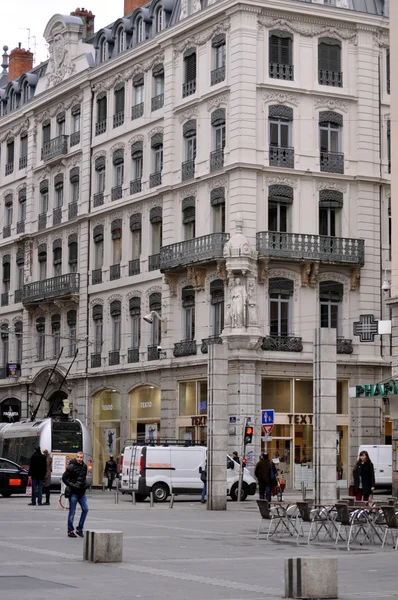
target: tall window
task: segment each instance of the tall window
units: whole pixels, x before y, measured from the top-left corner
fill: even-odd
[[[144,74],[139,74],[134,77],[133,84],[134,92],[134,105],[139,105],[143,103],[144,103]]]
[[[111,223],[112,243],[112,251],[113,265],[120,264],[122,257],[122,222],[121,218],[116,220]]]
[[[79,186],[80,176],[79,167],[75,167],[71,169],[70,174],[70,203],[77,203],[79,200]]]
[[[130,322],[131,326],[131,348],[136,349],[140,348],[141,332],[141,301],[140,297],[132,297],[129,301]]]
[[[29,101],[30,97],[30,87],[28,82],[26,81],[23,86],[22,94],[23,96],[23,104],[25,104]]]
[[[159,6],[156,11],[155,16],[155,32],[157,33],[163,30],[165,26],[165,16],[163,8]]]
[[[196,156],[196,120],[192,120],[185,123],[183,130],[185,141],[185,159],[188,161],[195,160]]]
[[[103,38],[100,43],[100,62],[105,62],[108,58],[108,45],[107,41]]]
[[[279,31],[271,31],[269,35],[269,74],[270,78],[286,80],[294,80],[293,65],[293,36],[289,32]]]
[[[54,189],[55,193],[54,206],[56,208],[61,208],[63,204],[64,188],[63,174],[58,174],[55,178],[55,182]]]
[[[94,252],[94,269],[101,269],[103,265],[104,255],[104,230],[103,225],[98,225],[93,229]]]
[[[96,135],[98,135],[105,132],[107,127],[107,97],[105,92],[103,92],[97,95],[97,116],[96,131]]]
[[[58,239],[53,241],[53,273],[54,277],[62,275],[62,239]]]
[[[387,94],[390,94],[390,50],[388,47],[386,50],[386,84]]]
[[[211,82],[211,86],[221,82],[225,80],[226,64],[226,41],[225,34],[217,34],[212,40],[212,61]]]
[[[9,254],[7,254],[3,256],[3,290],[4,294],[8,294],[10,290],[11,270],[11,258]],[[8,297],[7,299],[7,305],[8,303]]]
[[[5,372],[6,374],[7,366],[7,365],[9,361],[9,334],[8,325],[4,323],[1,327],[0,331],[2,346],[2,365]]]
[[[391,122],[389,119],[387,122],[387,148],[388,168],[388,173],[391,173]]]
[[[135,193],[141,190],[141,181],[143,173],[143,141],[138,141],[133,143],[131,148],[132,166],[132,175],[133,181],[139,183],[136,188],[131,190],[131,193]]]
[[[5,174],[8,175],[12,173],[14,168],[14,140],[15,139],[11,138],[7,140],[6,159],[6,163]]]
[[[5,216],[4,223],[5,227],[7,227],[11,228],[13,219],[13,198],[11,194],[10,194],[6,196],[5,201]]]
[[[188,197],[183,199],[182,204],[182,219],[184,231],[184,240],[190,240],[195,238],[195,232],[196,210],[196,202],[195,197]]]
[[[16,342],[16,361],[19,365],[20,364],[22,363],[23,353],[23,325],[22,321],[17,321],[15,324],[15,329],[14,327],[15,332]]]
[[[28,136],[27,132],[22,132],[20,138],[20,162],[19,167],[24,169],[27,165],[28,147]]]
[[[320,326],[326,328],[334,328],[337,330],[337,334],[339,337],[341,326],[340,322],[341,318],[340,312],[341,308],[341,303],[344,293],[344,289],[342,284],[331,281],[324,282],[321,282],[319,287],[320,303]]]
[[[125,86],[121,83],[115,88],[114,95],[114,110],[113,127],[118,127],[124,123],[125,101]]]
[[[23,223],[25,222],[26,218],[26,189],[24,186],[19,192],[19,209],[18,222]]]
[[[154,318],[151,327],[151,345],[156,346],[161,343],[161,323],[158,318]],[[161,293],[152,293],[149,297],[149,307],[150,311],[155,311],[161,316]]]
[[[65,134],[65,113],[64,111],[58,114],[56,119],[57,121],[57,136],[59,137]]]
[[[196,89],[197,65],[197,57],[195,48],[190,48],[185,52],[184,57],[184,76],[183,93],[183,97],[185,97],[195,93]]]
[[[71,124],[72,138],[74,134],[75,139],[79,138],[80,139],[76,134],[80,134],[81,122],[81,109],[80,105],[76,105],[72,107],[71,112]]]
[[[321,171],[327,172],[344,173],[344,157],[342,153],[342,135],[343,119],[341,115],[330,111],[320,112],[319,118],[320,140],[320,165]]]
[[[184,324],[184,340],[195,340],[195,292],[192,286],[187,286],[182,289],[182,301]]]
[[[124,154],[123,150],[116,150],[113,155],[114,175],[114,187],[120,187],[123,185],[124,177]]]
[[[102,354],[103,336],[103,305],[95,305],[93,308],[94,335],[94,354]]]
[[[332,38],[320,38],[318,45],[318,68],[319,84],[336,87],[342,87],[343,83],[343,78],[341,64],[341,43],[339,40]]]
[[[156,110],[163,106],[164,100],[164,70],[163,63],[155,66],[152,73],[153,77],[153,93],[152,110]]]
[[[152,231],[151,240],[152,254],[159,254],[162,243],[162,207],[155,207],[151,209],[150,214],[151,229]]]
[[[137,35],[136,33],[138,43],[143,42],[145,38],[145,32],[143,19],[141,17],[137,19],[136,23],[136,27]]]
[[[151,140],[151,146],[153,150],[154,174],[161,174],[163,167],[163,134],[159,133],[153,136]]]
[[[96,179],[96,193],[103,194],[105,187],[105,174],[106,176],[105,167],[105,157],[103,156],[96,159],[95,163]]]
[[[130,225],[132,245],[132,260],[139,260],[140,258],[142,246],[142,216],[140,213],[136,213],[130,216]]]
[[[321,190],[319,200],[319,234],[322,236],[329,236],[333,237],[339,235],[340,223],[340,215],[343,204],[343,193],[333,190]]]
[[[37,344],[37,359],[40,361],[45,359],[46,340],[45,333],[45,317],[40,317],[36,319]]]
[[[46,214],[48,211],[48,202],[49,198],[48,191],[48,180],[45,180],[40,183],[40,205],[39,210],[40,214]]]
[[[277,105],[269,106],[269,134],[270,146],[274,147],[287,148],[291,147],[292,143],[292,136],[291,132],[292,128],[293,110],[289,107]]]
[[[273,278],[269,280],[269,285],[270,334],[271,336],[282,337],[288,336],[290,332],[290,306],[293,293],[293,281],[281,278]]]
[[[224,327],[224,285],[223,280],[219,279],[211,282],[210,287],[211,302],[212,312],[212,335],[217,336],[221,335]]]
[[[19,293],[18,301],[16,296],[15,300],[16,302],[22,300],[21,294],[23,289],[24,283],[24,251],[17,251],[16,260],[17,276],[16,289]]]
[[[112,351],[120,351],[121,345],[121,301],[116,300],[111,303],[110,307],[110,311],[112,322]]]
[[[293,189],[288,186],[276,185],[269,186],[268,203],[268,230],[272,232],[280,232],[284,233],[288,231],[288,215],[289,207],[293,201]]]
[[[61,322],[61,318],[59,314],[55,314],[57,315],[52,315],[51,320],[51,330],[53,341],[53,357],[55,358],[59,356],[60,352],[60,338]]]
[[[225,232],[225,212],[226,214],[225,205],[225,187],[216,188],[211,191],[210,197],[210,201],[212,209],[213,223],[213,232],[218,233]]]
[[[392,245],[392,221],[391,202],[391,198],[388,198],[388,230],[389,250],[389,256],[388,260],[391,260],[392,256],[391,257]]]
[[[118,28],[117,35],[117,53],[120,53],[124,51],[126,47],[126,37],[125,32],[123,27],[122,26]]]
[[[47,249],[46,244],[41,244],[38,249],[38,253],[39,273],[39,280],[41,280],[42,281],[46,279],[47,275]]]
[[[69,273],[76,273],[78,264],[78,245],[77,234],[75,233],[69,235],[68,240],[68,249],[69,255],[68,259],[69,267]]]
[[[218,109],[212,113],[211,120],[213,128],[213,138],[214,150],[219,151],[224,150],[225,146],[226,139],[225,116],[225,109]]]
[[[72,357],[76,354],[77,334],[76,326],[77,322],[77,314],[76,310],[71,310],[67,312],[68,339],[68,356]]]
[[[43,122],[42,129],[42,136],[43,146],[44,146],[50,142],[51,138],[51,120],[47,120]]]

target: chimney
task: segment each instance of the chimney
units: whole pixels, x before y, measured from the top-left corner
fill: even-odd
[[[125,16],[133,12],[135,9],[140,7],[148,3],[148,0],[124,0],[124,16]]]
[[[12,81],[19,78],[23,74],[29,71],[33,68],[33,53],[20,47],[22,43],[18,43],[18,48],[13,49],[10,53],[9,60],[8,81]]]
[[[94,35],[94,23],[95,15],[92,14],[92,12],[84,8],[77,8],[74,12],[70,13],[72,17],[73,16],[77,16],[81,18],[83,22],[84,26],[83,33],[83,39],[88,39]]]

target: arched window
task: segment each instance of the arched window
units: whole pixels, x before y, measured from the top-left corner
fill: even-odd
[[[98,304],[93,307],[92,312],[92,316],[94,324],[94,354],[101,357],[103,340],[103,306]],[[92,358],[92,366],[101,366],[101,358],[99,358],[99,364],[93,364],[93,356]]]
[[[56,314],[51,316],[51,331],[53,339],[53,357],[58,358],[60,351],[60,341],[61,323],[61,319],[60,314]]]
[[[99,278],[100,272],[102,276],[101,270],[103,265],[104,253],[104,229],[103,225],[97,225],[93,231],[94,253],[94,267],[95,271],[100,271],[95,275]],[[100,276],[100,281],[91,282],[94,283],[100,283],[102,279]],[[94,278],[94,271],[93,273],[93,280]]]
[[[76,352],[76,332],[77,314],[77,310],[71,310],[67,312],[68,337],[68,356],[73,357]]]
[[[141,297],[132,297],[129,301],[129,308],[131,323],[131,347],[129,350],[128,358],[128,362],[138,362],[139,358],[138,350],[140,346],[141,334]],[[130,352],[134,350],[137,352]]]
[[[268,230],[271,232],[275,232],[286,233],[288,230],[288,219],[289,207],[293,202],[293,188],[282,185],[272,185],[269,187],[268,198]],[[278,238],[274,236],[276,241]]]
[[[294,289],[294,285],[292,280],[281,278],[271,278],[269,281],[269,328],[271,336],[281,337],[285,337],[289,336],[290,332],[291,311],[290,307]]]
[[[110,313],[112,321],[112,352],[116,352],[119,353],[121,346],[121,302],[118,300],[116,300],[111,303],[110,308]],[[110,365],[112,360],[110,356]],[[113,362],[113,364],[119,364],[114,362]]]
[[[62,240],[60,239],[56,239],[53,243],[53,274],[56,278],[56,276],[60,276],[62,273]]]
[[[16,351],[17,363],[20,364],[22,363],[23,351],[23,322],[21,321],[17,321],[14,328],[15,332],[16,342]]]
[[[103,38],[100,43],[100,61],[101,63],[106,61],[108,58],[108,44],[105,38]]]
[[[117,219],[112,222],[111,226],[112,242],[112,258],[113,262],[110,268],[110,279],[115,280],[120,278],[120,265],[122,257],[122,219]]]
[[[138,18],[136,22],[137,38],[137,43],[143,42],[145,38],[144,22],[142,18],[140,18],[142,17]]]
[[[192,286],[187,286],[182,289],[182,304],[184,319],[184,323],[183,327],[185,340],[195,340],[195,291]]]
[[[155,16],[155,32],[157,33],[163,30],[165,26],[165,18],[164,11],[162,6],[159,6],[156,11]]]
[[[40,317],[36,319],[37,344],[37,360],[45,360],[45,340],[46,342],[45,333],[45,317]]]
[[[319,114],[320,155],[320,171],[325,172],[337,173],[344,174],[344,156],[342,149],[343,117],[339,114],[332,111],[324,111]]]
[[[25,104],[29,101],[30,97],[29,83],[26,80],[23,85],[22,94],[22,98],[23,104]]]
[[[217,336],[221,335],[224,327],[224,283],[220,278],[210,283],[210,289],[212,312],[212,335]]]
[[[120,26],[117,32],[117,52],[118,54],[123,52],[126,48],[126,35],[123,26]]]
[[[269,74],[270,78],[286,80],[293,80],[293,35],[289,32],[273,30],[269,34]]]
[[[327,236],[332,237],[340,235],[340,215],[343,204],[343,193],[338,191],[337,190],[325,190],[321,190],[319,196],[319,234],[322,236]],[[323,239],[321,244],[331,252],[333,248],[333,241]]]
[[[158,318],[153,318],[151,329],[151,342],[152,346],[158,346],[161,342],[161,323]],[[161,293],[156,292],[149,295],[149,307],[150,311],[156,311],[160,317],[161,315]]]
[[[336,328],[338,337],[340,335],[342,315],[341,314],[341,304],[344,293],[344,288],[343,284],[331,281],[320,282],[319,290],[320,306],[320,326],[323,328]]]
[[[283,105],[271,105],[269,108],[269,146],[270,166],[294,168],[294,150],[292,147],[293,109]]]

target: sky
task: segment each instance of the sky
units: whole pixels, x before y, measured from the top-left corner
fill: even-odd
[[[80,6],[92,11],[95,16],[95,31],[123,16],[124,0],[82,0],[83,4],[78,4],[80,0],[22,0],[10,0],[6,2],[3,0],[1,8],[0,29],[0,55],[4,53],[2,49],[5,44],[9,47],[8,53],[21,42],[23,48],[29,48],[29,28],[30,30],[30,49],[35,55],[35,61],[36,65],[48,58],[46,45],[43,33],[48,22],[54,14],[69,14]]]

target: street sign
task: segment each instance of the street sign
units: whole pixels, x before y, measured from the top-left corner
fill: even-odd
[[[237,420],[237,417],[235,416],[230,416],[229,419],[229,423],[232,424],[236,424]]]
[[[261,413],[261,420],[262,436],[266,436],[269,437],[273,429],[274,425],[274,414],[275,414],[273,409],[270,409],[266,410],[262,410]]]

